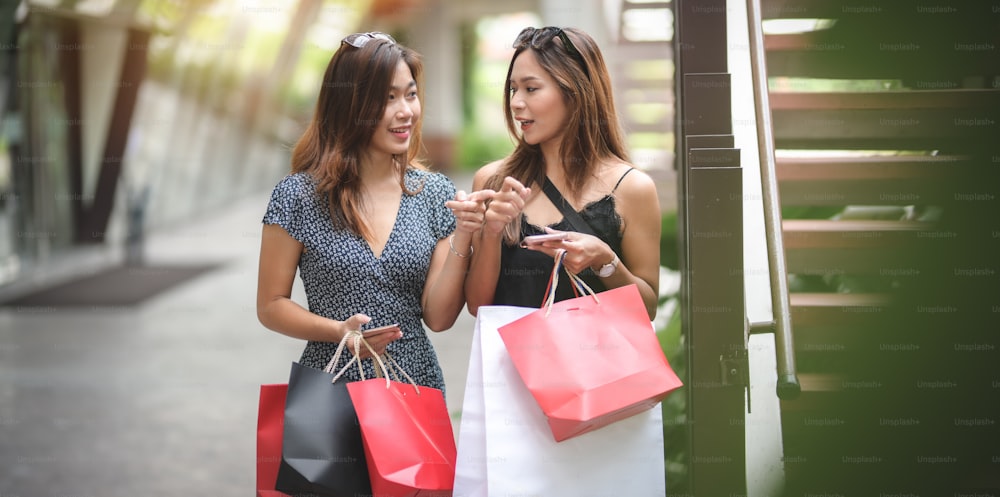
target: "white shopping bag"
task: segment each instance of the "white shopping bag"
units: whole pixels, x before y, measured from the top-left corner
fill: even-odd
[[[592,432],[556,443],[543,413],[515,369],[497,329],[535,310],[531,308],[503,306],[479,307],[473,338],[459,434],[454,497],[549,496],[602,497],[622,495],[633,497],[662,497],[665,493],[662,414],[659,406]]]

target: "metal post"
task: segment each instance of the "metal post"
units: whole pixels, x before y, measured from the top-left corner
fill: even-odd
[[[743,384],[746,347],[742,270],[742,173],[739,163],[739,151],[733,148],[732,117],[727,56],[726,0],[679,0],[675,8],[677,35],[675,39],[679,105],[677,128],[679,262],[682,276],[681,291],[682,331],[688,342],[688,418],[690,425],[689,456],[690,493],[694,495],[742,495],[746,493],[745,418],[746,388]]]

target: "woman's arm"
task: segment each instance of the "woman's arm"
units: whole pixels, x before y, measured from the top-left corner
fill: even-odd
[[[348,330],[358,329],[371,319],[363,314],[357,314],[344,321],[329,319],[315,314],[302,307],[290,298],[299,259],[303,251],[303,245],[280,226],[266,223],[263,227],[259,264],[256,308],[259,321],[269,329],[294,338],[313,341],[336,342],[342,340]],[[369,338],[368,343],[378,352],[383,351],[388,343],[400,337],[402,333],[386,333]],[[362,349],[361,358],[371,354],[366,349]]]
[[[485,214],[483,227],[479,235],[474,237],[473,244],[475,250],[465,282],[465,290],[468,308],[471,315],[476,315],[479,307],[492,304],[501,268],[501,251],[504,229],[509,222],[520,215],[531,190],[513,178],[506,177],[499,193],[483,189],[487,180],[496,172],[501,162],[494,162],[483,167],[474,175],[473,190],[491,199]]]
[[[655,184],[649,176],[640,171],[634,171],[622,182],[616,194],[624,228],[621,260],[615,273],[609,277],[601,279],[609,289],[635,283],[644,301],[650,319],[654,318],[657,310],[659,294],[661,213]],[[609,248],[602,258],[598,257],[589,265],[594,269],[598,269],[603,265],[611,261],[613,254]]]
[[[492,304],[497,280],[499,276],[501,234],[496,233],[492,228],[485,226],[477,236],[473,237],[473,246],[475,250],[464,284],[468,310],[475,317],[480,306]],[[493,163],[480,168],[473,177],[473,191],[483,191],[486,180],[493,174],[499,163]]]
[[[472,238],[482,228],[485,209],[485,196],[481,191],[468,195],[459,190],[453,200],[446,202],[446,206],[452,210],[456,220],[456,228],[453,234],[446,238],[438,241],[433,254],[422,298],[422,307],[424,323],[433,331],[439,332],[451,328],[465,304],[465,280],[473,253]]]

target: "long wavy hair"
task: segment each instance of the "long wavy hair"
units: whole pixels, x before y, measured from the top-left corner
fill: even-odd
[[[539,64],[557,83],[561,89],[568,114],[559,153],[570,193],[575,196],[582,192],[588,180],[594,176],[601,161],[613,158],[628,162],[628,154],[621,125],[615,107],[609,73],[601,51],[591,36],[580,29],[547,27],[535,31],[549,30],[560,34],[536,44],[527,28],[519,37],[508,68],[504,100],[506,123],[509,133],[517,138],[515,149],[502,162],[495,175],[486,181],[486,187],[499,191],[505,176],[512,176],[524,184],[543,184],[546,176],[544,160],[540,145],[530,145],[519,135],[511,107],[511,75],[516,58],[528,50],[532,50]],[[507,228],[504,237],[511,244],[519,238],[520,220],[516,219]],[[565,46],[567,38],[572,46]]]
[[[348,230],[364,238],[369,238],[372,232],[361,214],[364,201],[361,190],[360,173],[361,157],[370,143],[375,130],[386,109],[392,80],[399,61],[404,60],[417,84],[418,99],[422,100],[422,60],[417,52],[390,40],[371,39],[359,49],[344,42],[332,57],[326,69],[317,102],[314,116],[292,151],[291,160],[291,172],[307,172],[317,180],[317,194],[329,196],[330,216],[335,227]],[[410,145],[405,157],[393,157],[398,169],[399,182],[405,194],[416,194],[422,186],[413,191],[406,186],[405,178],[406,168],[427,169],[418,159],[423,149],[420,120],[413,123]]]

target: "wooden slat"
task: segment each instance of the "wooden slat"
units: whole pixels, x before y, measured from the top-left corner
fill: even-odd
[[[941,177],[941,171],[953,170],[958,166],[969,163],[972,158],[961,156],[902,155],[875,155],[869,156],[794,157],[790,156],[778,156],[776,160],[778,181],[818,181],[839,180],[843,181],[882,180],[897,180],[909,178],[934,179]]]
[[[859,220],[787,220],[782,223],[788,271],[794,274],[823,275],[862,275],[877,276],[888,270],[912,267],[918,262],[922,252],[909,250],[921,241],[920,237],[933,228],[927,223],[903,221]]]
[[[983,116],[996,116],[996,111],[1000,106],[1000,91],[989,89],[961,89],[955,90],[901,91],[869,92],[789,92],[773,91],[768,94],[772,111],[795,110],[868,110],[877,109],[890,110],[913,109],[967,109],[982,110]]]
[[[872,330],[887,319],[887,314],[892,311],[892,300],[889,295],[880,293],[793,293],[789,295],[797,356],[804,358],[819,355],[824,355],[842,358],[848,355],[857,354],[865,348],[864,343],[872,337]],[[801,365],[800,370],[816,370],[806,361],[798,361]],[[845,320],[853,324],[845,326]],[[885,334],[876,334],[884,338]]]
[[[898,156],[778,157],[776,162],[780,197],[784,206],[880,205],[905,205],[949,202],[954,200],[955,194],[967,186],[963,178],[967,177],[972,163],[972,158],[955,156]]]
[[[891,304],[891,299],[888,295],[875,293],[791,293],[790,302],[793,328],[798,334],[807,327],[856,326],[881,319],[887,315]]]
[[[943,171],[941,178],[910,178],[854,181],[838,181],[834,180],[785,182],[779,183],[779,194],[783,206],[835,206],[858,205],[886,205],[897,206],[938,204],[953,201],[960,192],[966,189],[960,186],[963,181],[945,176]]]
[[[908,150],[939,151],[944,154],[977,151],[985,152],[996,144],[997,125],[1000,121],[1000,106],[980,109],[859,109],[803,110],[776,110],[772,112],[775,146],[780,149]]]
[[[799,379],[803,392],[833,392],[843,390],[842,386],[846,380],[843,376],[833,374],[801,373]]]
[[[920,89],[936,89],[928,82],[955,81],[953,86],[935,86],[944,89],[959,87],[958,81],[965,76],[992,74],[1000,59],[987,34],[981,36],[969,35],[966,42],[932,33],[907,32],[905,36],[888,33],[880,37],[860,36],[836,25],[831,28],[799,33],[764,35],[769,75],[848,79],[928,79],[921,85],[906,85]]]
[[[854,220],[784,220],[783,224],[784,242],[786,250],[793,250],[817,248],[832,249],[869,248],[883,248],[904,246],[918,238],[920,232],[930,231],[933,227],[928,223],[913,221]]]
[[[791,250],[786,253],[786,262],[789,273],[807,275],[866,275],[870,277],[879,275],[883,271],[898,268],[901,263],[911,267],[919,260],[910,253],[895,253],[873,248],[862,248],[844,249],[824,248],[807,251],[799,251]],[[900,248],[895,251],[904,250]]]
[[[893,1],[882,1],[878,3],[847,5],[843,1],[833,0],[766,0],[762,8],[762,15],[764,19],[774,19],[791,18],[795,19],[808,18],[840,18],[855,15],[862,15],[888,17],[895,13],[900,13],[897,6],[893,6]]]
[[[773,34],[765,35],[764,39],[765,45],[765,50],[771,53],[779,51],[803,51],[818,52],[816,51],[843,49],[843,45],[833,44],[828,45],[828,37],[825,29],[821,31],[813,31],[801,33],[785,34]]]
[[[969,76],[992,76],[1000,63],[1000,52],[996,48],[1000,42],[995,21],[995,6],[987,2],[938,2],[933,5],[920,5],[902,0],[891,0],[865,4],[848,4],[826,0],[766,1],[762,11],[765,19],[831,19],[837,22],[820,30],[802,33],[765,35],[768,75],[845,79],[900,79],[907,87],[925,89],[958,87]]]
[[[887,306],[891,303],[891,298],[885,294],[869,293],[862,294],[858,293],[851,294],[845,293],[794,293],[790,295],[790,304],[794,307],[805,307],[839,309],[866,307],[877,307],[881,308]]]
[[[771,92],[771,101],[776,148],[880,149],[941,150],[946,153],[966,147],[973,149],[991,147],[997,135],[997,126],[1000,121],[1000,90],[936,90],[932,91],[903,91],[840,93],[807,93]]]
[[[845,2],[841,0],[762,0],[762,18],[767,19],[801,19],[824,18],[855,18],[884,20],[888,22],[902,18],[921,15],[914,7],[918,5],[909,0],[881,0],[877,2]],[[927,6],[937,9],[947,9],[944,14],[951,13],[968,12],[975,5],[988,12],[990,6],[988,2],[968,2],[964,0],[941,0]],[[923,17],[938,18],[945,16],[941,14],[931,15],[935,12],[923,13]]]
[[[892,304],[892,296],[882,293],[793,293],[789,296],[793,319],[796,329],[811,326],[828,326],[838,320],[829,318],[838,316],[842,318],[848,316],[882,315],[887,312]]]
[[[886,402],[886,393],[895,390],[900,383],[915,383],[912,378],[899,378],[894,372],[883,367],[882,371],[869,371],[862,373],[805,372],[798,375],[802,391],[801,398],[789,401],[782,401],[783,424],[794,431],[801,437],[803,428],[810,428],[802,423],[803,416],[815,420],[836,418],[859,417],[866,422],[874,421],[878,423],[878,409],[872,411],[872,405],[867,401]],[[816,451],[829,451],[829,445],[821,447],[816,447]],[[850,370],[850,364],[845,364],[845,370]],[[829,426],[824,428],[829,431]]]
[[[788,48],[768,51],[766,57],[770,77],[784,76],[791,77],[837,79],[868,79],[901,80],[903,86],[917,90],[947,89],[962,87],[964,78],[990,74],[1000,63],[999,52],[969,51],[960,52],[940,50],[935,54],[926,49],[904,53],[881,50],[877,47],[851,50],[839,42],[821,42],[800,50]]]
[[[899,66],[929,54],[938,55],[950,52],[961,59],[976,60],[994,58],[988,38],[984,38],[977,42],[975,37],[969,37],[968,41],[943,38],[933,33],[908,33],[909,36],[899,38],[889,35],[880,37],[860,36],[835,26],[809,31],[794,33],[777,33],[765,35],[765,48],[769,53],[786,52],[809,52],[815,55],[830,55],[839,56],[844,54],[861,55],[855,64],[865,64],[876,60],[893,61]],[[849,59],[844,59],[844,63],[851,63]]]
[[[839,16],[835,2],[831,0],[823,1],[798,0],[796,1],[774,0],[768,0],[763,2],[761,13],[763,20],[774,19],[796,19],[835,18]]]

